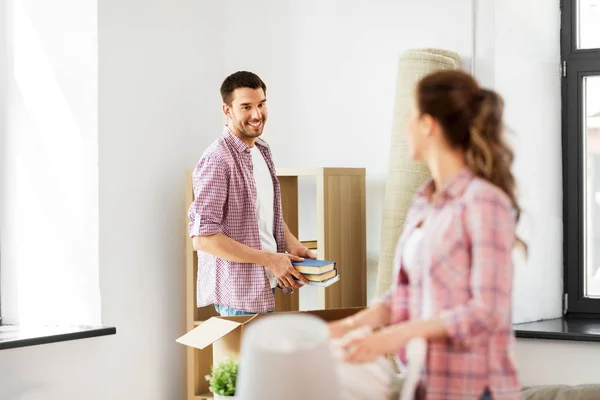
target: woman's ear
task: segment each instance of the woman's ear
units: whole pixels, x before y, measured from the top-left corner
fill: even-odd
[[[421,128],[422,132],[425,137],[429,137],[433,135],[435,128],[436,121],[435,120],[431,115],[427,114],[423,114],[420,119]]]

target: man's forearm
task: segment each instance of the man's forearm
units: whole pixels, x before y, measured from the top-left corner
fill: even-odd
[[[286,246],[286,251],[301,242],[292,234],[284,220],[284,234]]]
[[[193,241],[194,249],[202,251],[232,262],[259,264],[264,266],[268,264],[271,253],[252,248],[236,241],[221,233],[208,236],[194,236]]]

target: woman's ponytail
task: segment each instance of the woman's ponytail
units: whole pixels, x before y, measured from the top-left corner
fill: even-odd
[[[472,76],[460,71],[440,71],[427,76],[420,81],[417,90],[418,107],[421,113],[429,114],[442,125],[446,138],[451,145],[464,151],[467,165],[474,174],[490,182],[505,192],[512,202],[517,222],[519,219],[521,211],[516,194],[516,180],[511,170],[514,157],[514,153],[504,140],[503,133],[504,129],[503,120],[504,105],[501,97],[494,91],[481,88]],[[526,249],[525,243],[517,238],[518,243]]]
[[[512,150],[505,142],[503,138],[503,102],[499,95],[492,91],[485,89],[481,89],[474,99],[475,103],[474,109],[477,111],[470,125],[469,131],[470,137],[465,150],[467,165],[476,175],[489,181],[504,191],[510,198],[518,218],[520,210],[516,196],[516,181],[511,169],[514,158],[514,154]]]

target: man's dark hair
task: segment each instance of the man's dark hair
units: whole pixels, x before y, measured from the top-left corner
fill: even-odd
[[[262,88],[266,96],[266,84],[256,74],[246,71],[238,71],[227,77],[223,82],[220,90],[223,102],[231,107],[234,89],[243,88],[257,89]]]

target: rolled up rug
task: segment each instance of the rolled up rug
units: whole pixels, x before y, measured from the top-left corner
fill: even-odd
[[[423,76],[438,70],[458,69],[461,65],[460,56],[456,53],[438,49],[413,49],[405,52],[400,56],[398,66],[392,135],[390,144],[388,170],[385,189],[379,259],[376,286],[376,296],[386,291],[392,282],[393,261],[395,246],[402,229],[410,203],[417,190],[430,176],[430,172],[424,163],[411,161],[405,131],[409,111],[414,98],[414,91],[417,83]]]

